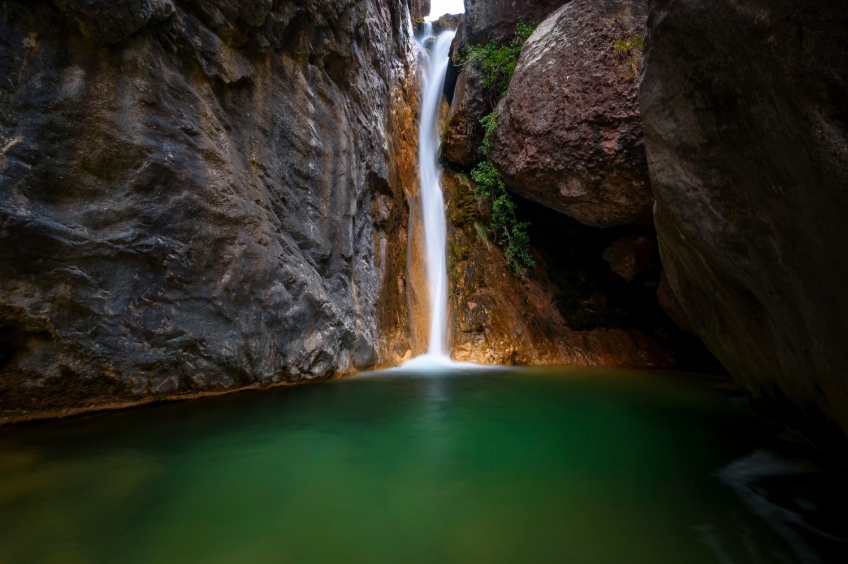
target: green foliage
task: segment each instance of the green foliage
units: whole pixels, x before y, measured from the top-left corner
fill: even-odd
[[[533,31],[535,27],[519,19],[513,38],[507,42],[491,41],[484,45],[470,45],[463,41],[462,53],[458,54],[456,62],[461,65],[474,65],[480,67],[482,74],[482,86],[488,91],[493,101],[497,101],[505,95],[515,70],[522,47]]]
[[[642,36],[634,34],[625,38],[619,39],[614,42],[613,49],[616,54],[623,55],[630,55],[637,51],[641,54],[641,49],[642,51],[644,41]]]
[[[622,78],[637,78],[638,76],[644,42],[642,35],[633,34],[623,38],[615,40],[613,44],[613,51],[618,58],[627,64],[628,71],[623,74]]]
[[[471,177],[475,184],[475,194],[479,202],[488,202],[491,207],[491,215],[488,227],[475,223],[479,238],[487,240],[489,235],[505,253],[511,268],[520,275],[535,264],[529,249],[528,222],[518,222],[515,215],[516,204],[507,191],[490,158],[497,127],[497,113],[493,111],[480,120],[484,135],[479,151],[483,158],[471,171]],[[521,49],[536,27],[519,20],[513,38],[506,42],[491,41],[484,45],[470,45],[465,41],[455,59],[456,63],[466,67],[473,65],[481,69],[483,88],[487,91],[492,107],[505,95],[517,65]]]
[[[479,150],[485,158],[472,169],[471,176],[475,184],[475,194],[480,201],[489,201],[491,205],[491,215],[488,231],[504,252],[511,267],[517,274],[522,275],[526,269],[536,265],[529,251],[529,237],[526,230],[530,223],[516,221],[516,204],[507,191],[504,183],[497,172],[490,158],[494,135],[497,130],[497,114],[494,112],[484,117],[481,122],[485,132],[484,139]]]

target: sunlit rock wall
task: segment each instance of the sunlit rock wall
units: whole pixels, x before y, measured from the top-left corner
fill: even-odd
[[[121,400],[325,377],[395,360],[408,349],[408,323],[404,288],[406,211],[403,192],[415,178],[417,87],[408,8],[403,0],[336,1],[198,0],[5,0],[0,3],[0,357],[0,409],[7,415]]]

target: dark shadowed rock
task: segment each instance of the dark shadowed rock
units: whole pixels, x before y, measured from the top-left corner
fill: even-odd
[[[492,110],[491,105],[482,88],[482,74],[477,64],[468,64],[458,76],[453,94],[453,101],[450,108],[447,125],[442,141],[442,157],[452,162],[465,166],[473,166],[479,159],[478,149],[483,139],[483,132],[480,123],[480,119]]]
[[[848,16],[843,2],[834,0],[801,0],[684,2],[659,0],[652,3],[640,97],[652,183],[657,201],[655,216],[662,260],[672,288],[693,327],[737,381],[759,396],[784,396],[809,413],[820,410],[848,432],[848,293],[848,261],[844,260],[848,239]]]
[[[606,248],[603,253],[603,258],[610,266],[611,270],[629,282],[634,280],[638,276],[654,270],[657,266],[658,261],[656,236],[652,234],[638,233],[625,236],[615,241]]]
[[[613,0],[604,2],[574,0],[561,8],[541,24],[525,44],[507,95],[499,107],[498,130],[492,157],[509,188],[520,195],[571,216],[588,225],[603,227],[630,224],[650,224],[653,198],[649,183],[637,97],[642,38],[647,14],[647,0]]]
[[[174,0],[114,0],[107,2],[92,0],[52,0],[52,4],[61,12],[77,21],[82,31],[88,39],[113,43],[121,41],[151,23],[155,23],[165,20],[175,12]],[[270,5],[270,1],[266,0],[266,3]]]
[[[670,285],[665,271],[662,271],[657,290],[658,303],[663,310],[675,324],[679,328],[683,331],[689,332],[693,331],[692,324]]]
[[[540,22],[557,9],[571,0],[465,0],[465,9],[468,41],[473,44],[486,43],[493,39],[509,39],[515,31],[516,23],[521,19],[528,24]]]
[[[599,280],[594,280],[591,298],[572,285],[567,289],[569,304],[565,304],[561,289],[552,279],[554,273],[540,253],[535,253],[538,265],[519,278],[512,272],[502,251],[490,241],[485,228],[487,221],[475,198],[472,185],[463,175],[446,170],[443,180],[448,218],[448,248],[451,342],[454,359],[488,364],[507,364],[596,366],[642,368],[668,368],[681,365],[680,358],[651,333],[649,317],[642,314],[640,329],[614,320],[616,305],[605,301],[624,300],[624,292],[614,292],[615,296],[608,295]],[[615,285],[629,286],[607,270],[595,250],[590,248],[587,254],[592,255]],[[587,273],[570,261],[568,275],[581,279]],[[579,317],[584,319],[582,330],[575,330]],[[580,240],[572,240],[565,243],[579,247]],[[636,294],[639,289],[627,288]]]
[[[403,275],[405,255],[403,190],[414,183],[417,87],[407,80],[415,71],[405,4],[399,0],[374,0],[358,2],[242,0],[188,1],[4,1],[0,5],[0,334],[0,409],[6,414],[274,382],[321,378],[396,359],[408,349]]]

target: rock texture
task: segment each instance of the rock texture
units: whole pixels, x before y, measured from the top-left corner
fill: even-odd
[[[482,117],[492,111],[491,103],[484,94],[482,83],[482,74],[477,64],[469,63],[458,76],[456,81],[447,124],[442,140],[441,157],[449,161],[462,166],[471,167],[480,159],[478,149],[483,139],[483,131],[479,121]]]
[[[415,181],[417,86],[408,79],[416,71],[407,8],[402,0],[337,1],[311,0],[75,0],[33,1],[0,1],[0,392],[1,415],[273,382],[320,378],[396,359],[409,349],[404,286],[406,210],[402,191]]]
[[[655,216],[662,259],[672,289],[694,330],[739,383],[761,397],[786,397],[810,415],[819,410],[848,432],[848,331],[847,262],[848,230],[848,13],[837,0],[717,0],[710,2],[658,0],[652,3],[640,96],[652,182],[657,201]]]
[[[492,157],[510,190],[577,219],[588,225],[603,227],[633,224],[650,224],[653,199],[649,181],[637,95],[643,33],[647,16],[647,0],[573,0],[563,6],[540,25],[525,44],[507,95],[499,106],[498,129]]]
[[[668,346],[644,330],[635,328],[619,317],[616,304],[608,303],[600,282],[596,279],[589,296],[575,284],[558,285],[552,278],[553,273],[543,254],[536,252],[537,264],[525,278],[519,278],[510,270],[502,251],[489,241],[485,231],[485,211],[478,208],[471,183],[464,175],[446,171],[443,180],[448,216],[448,264],[450,296],[452,353],[455,359],[488,364],[550,364],[642,368],[669,368],[681,365]],[[570,259],[568,274],[579,278],[585,274],[582,266]],[[614,293],[621,299],[628,292],[619,290],[625,283],[619,279],[610,281],[619,289]],[[643,328],[651,326],[649,315],[640,315]],[[581,319],[586,328],[575,330]],[[605,269],[612,280],[618,277]],[[567,301],[562,294],[564,288],[568,293]],[[650,297],[652,292],[647,290],[642,293]]]
[[[521,18],[527,23],[539,23],[557,9],[571,0],[465,0],[466,28],[467,40],[473,44],[486,43],[493,39],[501,39],[510,38],[515,31],[516,24]]]
[[[449,124],[443,140],[442,155],[444,159],[464,167],[472,167],[479,159],[478,149],[483,137],[483,130],[478,121],[493,110],[493,102],[483,90],[481,69],[472,62],[463,66],[449,65],[446,78],[446,94],[451,105]],[[466,3],[466,12],[458,28],[451,50],[451,61],[457,60],[455,56],[466,45],[477,45],[495,41],[510,41],[513,37],[517,23],[521,20],[529,24],[537,24],[569,0],[511,0],[471,0]]]

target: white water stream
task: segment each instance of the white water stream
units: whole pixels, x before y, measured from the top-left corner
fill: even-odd
[[[422,89],[419,130],[419,164],[422,214],[424,229],[426,267],[429,287],[430,311],[429,343],[427,353],[411,360],[416,366],[441,365],[451,362],[449,355],[447,321],[446,225],[444,201],[440,182],[442,170],[438,163],[440,143],[439,121],[445,77],[449,60],[449,49],[455,34],[452,30],[444,32],[437,37],[432,36],[432,24],[425,22],[420,42],[427,56]]]

